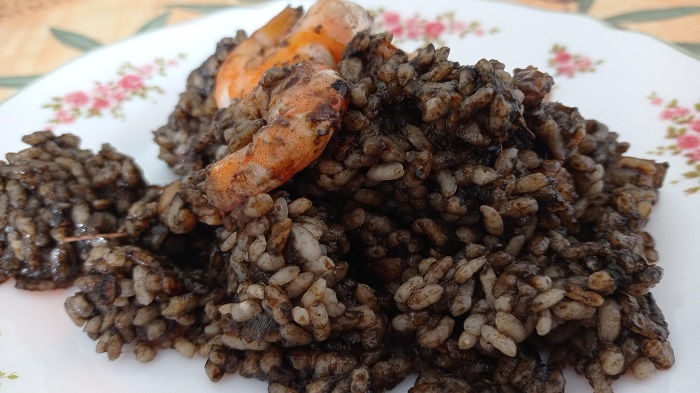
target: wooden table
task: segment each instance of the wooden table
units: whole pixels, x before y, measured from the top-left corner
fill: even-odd
[[[96,47],[125,39],[144,30],[154,29],[195,19],[226,6],[240,6],[246,0],[144,0],[134,1],[112,0],[0,0],[0,101],[4,100],[36,78]],[[510,0],[510,3],[525,4],[533,7],[572,13],[581,12],[612,23],[621,28],[642,32],[679,45],[700,58],[700,0]]]

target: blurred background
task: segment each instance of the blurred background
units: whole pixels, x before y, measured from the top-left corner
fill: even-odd
[[[24,86],[44,74],[92,49],[131,37],[142,32],[195,19],[226,7],[239,7],[257,3],[266,0],[143,0],[135,1],[113,0],[0,0],[0,102],[6,99]],[[506,2],[562,12],[584,13],[619,28],[642,32],[676,45],[700,59],[700,0],[509,0]]]

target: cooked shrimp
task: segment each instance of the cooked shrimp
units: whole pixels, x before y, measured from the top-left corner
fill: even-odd
[[[302,8],[292,8],[288,6],[261,28],[253,33],[250,37],[238,45],[228,56],[218,71],[215,86],[215,98],[219,107],[227,107],[232,97],[240,97],[242,89],[249,90],[256,85],[265,69],[262,67],[264,60],[268,57],[270,52],[276,49],[298,21],[302,14]]]
[[[250,143],[211,165],[206,169],[205,191],[211,204],[222,212],[227,212],[242,206],[249,197],[269,191],[285,182],[316,159],[322,152],[339,123],[347,105],[346,98],[347,88],[337,72],[324,64],[316,62],[302,62],[283,68],[285,75],[271,87],[259,86],[242,100],[254,100],[258,89],[269,89],[269,106],[260,110],[265,117],[266,124],[254,134]]]
[[[272,67],[280,67],[304,61],[317,61],[334,68],[340,60],[343,48],[357,32],[369,29],[372,25],[372,19],[368,12],[356,4],[340,0],[320,0],[311,7],[303,17],[300,8],[286,8],[232,51],[222,65],[217,75],[214,96],[219,107],[223,108],[229,106],[232,99],[242,97],[254,88],[264,71]]]
[[[362,7],[352,2],[339,0],[320,0],[313,5],[294,28],[294,32],[308,31],[312,31],[332,39],[345,46],[358,32],[370,29],[373,23],[373,19],[369,13]]]

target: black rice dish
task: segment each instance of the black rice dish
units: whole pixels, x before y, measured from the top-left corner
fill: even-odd
[[[97,155],[79,148],[77,137],[40,132],[24,137],[31,147],[0,162],[0,279],[14,278],[21,289],[42,290],[74,284],[80,290],[64,302],[69,317],[97,342],[97,350],[115,360],[127,345],[139,361],[150,361],[161,348],[172,348],[188,357],[204,357],[204,368],[212,382],[233,373],[269,381],[269,392],[382,392],[416,372],[419,376],[411,392],[564,392],[563,369],[568,366],[588,379],[595,393],[612,392],[611,383],[629,370],[642,379],[675,363],[667,326],[650,290],[663,276],[652,237],[644,231],[668,165],[624,155],[628,145],[601,123],[583,118],[576,109],[544,99],[553,85],[552,77],[532,67],[507,72],[495,59],[464,66],[448,59],[449,48],[424,47],[412,58],[389,45],[390,36],[361,33],[345,49],[339,68],[350,103],[338,130],[320,158],[281,187],[256,196],[221,220],[201,191],[205,167],[235,148],[239,134],[260,128],[265,122],[242,114],[264,113],[270,88],[288,79],[290,68],[269,70],[257,98],[247,97],[217,112],[210,93],[219,64],[244,36],[221,41],[215,54],[192,73],[169,122],[154,133],[163,158],[183,180],[164,187],[146,185],[133,161],[106,146]]]

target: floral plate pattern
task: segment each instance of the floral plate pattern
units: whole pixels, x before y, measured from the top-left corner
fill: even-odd
[[[586,17],[552,13],[488,1],[469,1],[444,3],[404,0],[399,8],[394,1],[364,1],[375,10],[377,26],[394,33],[396,44],[409,52],[429,42],[451,47],[451,59],[470,65],[482,58],[500,59],[509,70],[532,64],[554,75],[557,84],[551,98],[579,108],[584,116],[601,120],[632,144],[632,155],[670,161],[671,165],[664,188],[647,229],[655,236],[666,278],[653,291],[669,322],[677,363],[672,369],[641,383],[627,375],[613,385],[617,393],[678,392],[694,391],[700,341],[694,327],[700,325],[700,315],[695,306],[700,290],[700,264],[693,262],[700,253],[700,219],[698,155],[700,151],[700,107],[688,104],[700,101],[700,62],[648,37],[609,29]],[[0,153],[22,150],[21,135],[48,127],[59,133],[72,132],[83,138],[83,146],[97,150],[104,141],[135,157],[149,180],[158,184],[171,180],[172,175],[158,159],[151,132],[165,122],[184,86],[187,74],[213,52],[216,42],[239,28],[251,31],[275,14],[286,2],[279,1],[259,7],[224,11],[188,24],[147,33],[112,46],[100,48],[42,78],[0,106],[3,140]],[[68,385],[77,393],[100,391],[126,392],[169,391],[173,393],[234,391],[265,392],[267,384],[231,376],[216,384],[210,383],[202,369],[202,361],[182,358],[171,351],[161,352],[153,363],[141,364],[126,355],[114,362],[94,353],[94,344],[66,318],[62,303],[72,289],[43,293],[26,293],[7,285],[0,285],[4,308],[0,318],[0,392],[49,392],[65,390]],[[567,391],[591,391],[586,381],[568,370]],[[413,382],[410,378],[392,391],[405,393]]]
[[[393,8],[381,8],[373,12],[375,19],[375,31],[387,31],[393,35],[393,43],[399,45],[409,40],[419,40],[425,45],[432,43],[436,45],[444,45],[446,36],[456,36],[459,40],[469,35],[479,37],[488,34],[495,34],[500,30],[496,27],[485,28],[480,21],[476,20],[467,21],[456,17],[455,11],[449,11],[438,14],[429,19],[417,14],[409,16]]]
[[[594,60],[585,55],[574,53],[567,49],[566,46],[558,44],[554,44],[550,50],[552,57],[548,60],[548,64],[552,67],[556,68],[556,76],[565,76],[570,78],[574,77],[577,73],[586,72],[595,72],[597,66],[603,63],[603,60]]]
[[[153,93],[163,93],[163,89],[158,84],[152,83],[152,79],[159,77],[166,77],[168,69],[180,65],[180,60],[186,56],[182,54],[177,57],[169,59],[157,58],[151,62],[136,66],[127,62],[116,70],[117,79],[105,82],[97,81],[91,89],[76,90],[59,97],[52,97],[51,102],[42,106],[53,110],[53,117],[48,121],[49,125],[45,128],[51,129],[53,124],[73,124],[77,119],[102,116],[106,113],[112,117],[120,119],[124,118],[123,103],[137,98],[146,99]]]
[[[684,189],[686,194],[700,193],[700,155],[700,101],[692,106],[684,106],[675,99],[665,100],[653,92],[649,97],[650,104],[663,108],[658,115],[660,120],[667,124],[665,139],[672,140],[672,144],[659,146],[650,153],[662,156],[666,154],[681,156],[687,159],[686,164],[689,170],[681,174],[683,179],[672,179],[673,184],[682,182],[687,185],[689,181],[695,184]]]

